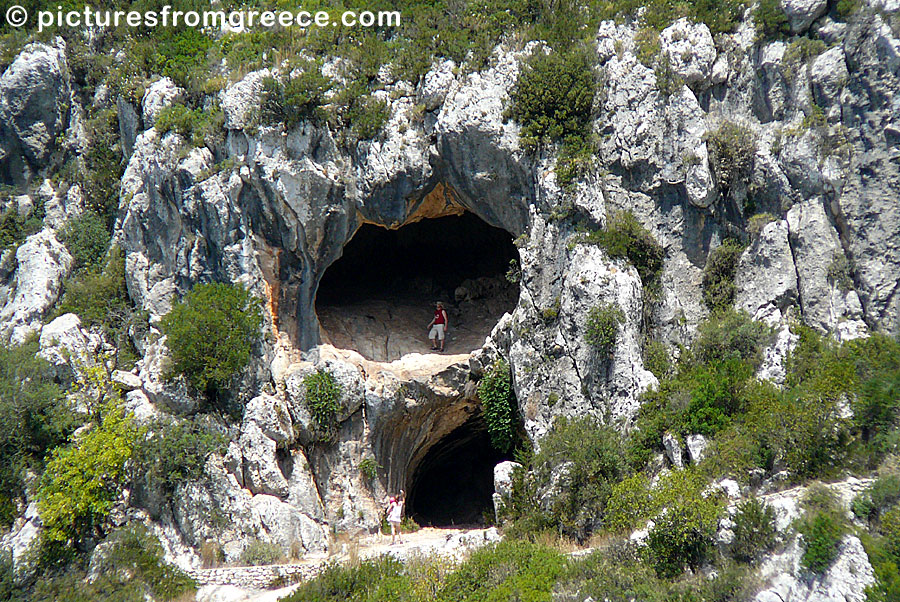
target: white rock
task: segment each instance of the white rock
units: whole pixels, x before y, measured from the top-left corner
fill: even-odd
[[[666,28],[661,33],[659,38],[662,51],[668,59],[670,67],[688,84],[705,81],[710,77],[717,54],[713,38],[707,25],[700,23],[694,23],[686,18],[682,18]]]
[[[705,451],[708,445],[706,438],[702,435],[698,434],[690,435],[686,438],[687,454],[691,464],[697,464],[702,461],[705,455]]]
[[[429,71],[423,78],[419,96],[427,111],[432,111],[438,108],[444,101],[450,91],[452,85],[455,81],[455,77],[454,72],[456,68],[455,62],[451,60],[445,60]]]
[[[805,32],[815,20],[822,16],[826,12],[828,4],[827,0],[781,0],[781,6],[788,19],[792,33],[797,34]]]
[[[779,319],[786,308],[796,303],[798,298],[797,274],[788,238],[789,230],[787,221],[775,221],[766,225],[759,236],[740,258],[735,277],[736,290],[735,297],[735,306],[748,312],[754,319],[766,321],[770,323]]]
[[[14,344],[20,344],[32,333],[40,328],[42,317],[56,301],[61,293],[62,283],[72,264],[72,258],[65,246],[57,240],[54,233],[49,230],[45,230],[28,238],[16,251],[17,270],[14,290],[6,304],[0,311],[0,338],[7,339]]]
[[[672,465],[678,468],[683,468],[684,466],[682,455],[682,450],[677,438],[672,433],[666,432],[663,436],[663,440],[662,440],[666,455]]]
[[[151,84],[145,93],[142,102],[142,113],[145,128],[150,128],[154,126],[157,117],[162,110],[173,105],[184,101],[184,91],[180,88],[167,76]]]
[[[271,74],[267,69],[249,73],[243,79],[227,88],[220,93],[221,105],[225,118],[225,129],[240,130],[250,125],[251,118],[258,109],[262,90],[262,80]]]

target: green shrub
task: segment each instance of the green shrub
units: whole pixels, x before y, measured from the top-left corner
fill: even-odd
[[[121,179],[125,168],[120,138],[117,111],[113,109],[97,111],[87,122],[85,126],[88,142],[87,149],[82,153],[83,166],[77,166],[67,179],[72,184],[78,183],[83,193],[85,208],[104,219],[110,229],[114,224],[119,204],[119,192]]]
[[[745,562],[752,562],[763,552],[772,548],[776,542],[775,513],[771,507],[754,497],[740,503],[737,508],[737,513],[733,516],[734,525],[733,529],[734,537],[730,547],[731,554],[735,559]]]
[[[241,563],[245,565],[254,566],[277,564],[284,556],[282,549],[276,544],[263,541],[256,539],[252,539],[247,544],[243,550],[241,556]]]
[[[110,237],[104,220],[94,212],[88,211],[81,215],[67,221],[62,233],[62,239],[73,258],[74,262],[73,267],[77,269],[89,269],[99,266],[108,249]]]
[[[24,217],[20,216],[16,207],[9,208],[0,215],[0,255],[8,249],[15,249],[29,236],[40,231],[43,227],[44,211],[43,204],[39,203],[30,216]]]
[[[637,473],[616,483],[612,487],[607,507],[606,528],[614,532],[626,532],[640,526],[642,522],[650,518],[656,510],[653,504],[653,499],[649,478],[643,473]]]
[[[324,117],[321,107],[325,102],[326,95],[333,88],[333,82],[321,73],[319,66],[314,63],[308,63],[302,70],[298,76],[289,78],[283,83],[271,76],[262,80],[261,117],[264,122],[271,124],[280,122],[284,123],[286,129],[292,129],[304,120],[321,121]]]
[[[772,222],[776,221],[776,217],[768,213],[763,213],[759,214],[756,214],[750,217],[748,221],[747,230],[752,240],[758,238],[765,226]]]
[[[637,269],[646,294],[652,298],[659,292],[660,278],[664,266],[665,250],[637,220],[631,212],[619,211],[608,217],[605,229],[582,236],[578,241],[601,246],[612,259],[626,259]]]
[[[621,439],[618,433],[610,427],[600,424],[592,417],[587,416],[571,419],[557,417],[551,429],[541,440],[540,452],[533,458],[534,492],[545,490],[554,480],[554,476],[565,484],[555,496],[548,517],[552,526],[558,531],[568,536],[583,540],[589,535],[596,523],[604,521],[613,485],[624,475],[625,467],[621,452]],[[559,470],[565,470],[564,476],[560,476]]]
[[[304,377],[304,383],[306,404],[312,418],[318,428],[328,434],[332,433],[336,425],[337,416],[341,409],[341,401],[342,389],[331,373],[323,370],[319,370],[315,373]]]
[[[659,38],[659,31],[652,27],[644,27],[635,32],[634,39],[637,59],[646,67],[652,67],[661,51],[661,46]]]
[[[399,533],[403,534],[408,533],[414,533],[420,530],[421,528],[413,519],[408,516],[404,516],[401,521],[399,528]],[[386,517],[382,519],[381,528],[381,533],[385,535],[391,535],[391,526]]]
[[[698,325],[698,336],[692,348],[694,355],[699,361],[706,363],[737,358],[750,362],[755,368],[760,359],[762,350],[772,339],[772,330],[762,322],[755,321],[744,311],[725,310],[711,314],[708,319]]]
[[[408,577],[404,573],[404,564],[391,556],[386,555],[363,561],[357,566],[344,565],[336,563],[329,564],[318,576],[300,585],[296,592],[283,599],[283,602],[384,602],[401,599],[402,592],[407,592],[410,586]]]
[[[16,578],[14,564],[12,558],[12,552],[3,550],[5,551],[0,551],[0,600],[7,602],[24,602],[26,598]]]
[[[380,467],[374,458],[365,458],[359,462],[359,471],[365,478],[371,481],[377,477],[377,472]]]
[[[852,502],[851,508],[855,516],[861,520],[871,523],[877,521],[880,515],[900,501],[900,475],[893,473],[888,473],[878,477],[867,489],[859,493]]]
[[[23,472],[27,469],[41,472],[46,454],[52,449],[64,443],[77,425],[76,417],[64,398],[63,393],[55,382],[49,363],[37,356],[39,346],[36,340],[31,340],[20,346],[10,346],[0,345],[0,458],[0,490],[4,499],[0,513],[0,524],[7,524],[12,520],[13,509],[12,499],[24,494]]]
[[[761,40],[766,40],[784,37],[790,34],[790,29],[787,17],[782,8],[779,0],[760,0],[759,4],[753,14],[758,36]]]
[[[711,548],[723,507],[720,499],[715,495],[704,496],[706,481],[697,473],[687,470],[681,470],[672,473],[662,481],[656,494],[657,506],[665,509],[654,517],[654,525],[649,531],[647,543],[647,558],[660,577],[671,578],[681,574],[686,566],[695,569],[705,560]]]
[[[740,243],[727,238],[721,245],[710,251],[704,271],[702,283],[704,301],[710,310],[724,310],[733,306],[736,291],[735,282],[736,269],[744,248]]]
[[[589,312],[586,321],[584,338],[586,342],[604,355],[612,356],[614,350],[620,325],[625,322],[625,316],[621,309],[615,304],[604,303],[593,307]]]
[[[837,250],[833,256],[832,260],[827,269],[827,280],[841,291],[846,292],[853,289],[853,281],[851,273],[851,265],[845,254]]]
[[[356,140],[365,140],[374,138],[380,133],[390,117],[389,108],[386,102],[378,99],[369,94],[366,84],[360,81],[353,81],[338,92],[332,100],[332,113],[331,118],[333,125],[347,129],[352,133]]]
[[[557,182],[562,188],[570,190],[578,179],[585,174],[594,163],[595,151],[595,146],[592,141],[578,136],[571,136],[565,139],[558,156],[555,168]]]
[[[800,561],[803,568],[814,573],[821,573],[828,569],[837,556],[841,540],[847,529],[846,519],[834,493],[826,487],[818,484],[809,487],[805,493],[801,504],[805,511],[804,516],[798,521],[797,528],[802,535],[803,554]]]
[[[167,344],[173,359],[172,374],[183,374],[190,384],[200,390],[209,393],[216,391],[249,363],[251,346],[258,336],[262,320],[261,302],[242,287],[224,283],[197,284],[160,322],[161,329],[167,337]]]
[[[841,20],[845,21],[856,12],[859,7],[859,0],[838,0],[835,6],[835,15]]]
[[[194,146],[199,147],[210,144],[216,135],[221,132],[224,121],[224,116],[217,104],[211,109],[198,108],[191,109],[183,105],[172,105],[161,110],[156,118],[154,128],[162,134],[174,132]]]
[[[565,558],[558,552],[549,548],[522,541],[505,540],[497,544],[484,547],[476,551],[446,579],[436,598],[439,602],[461,602],[471,600],[520,600],[524,602],[537,602],[550,600],[552,588],[565,569]]]
[[[78,543],[87,538],[103,532],[108,515],[118,499],[127,480],[126,463],[130,460],[135,442],[139,436],[139,430],[130,415],[125,414],[118,402],[110,401],[101,409],[102,419],[68,446],[55,448],[51,453],[36,496],[47,539],[61,543],[72,541]]]
[[[172,421],[159,419],[149,424],[135,445],[132,469],[136,478],[147,484],[160,485],[168,493],[173,493],[179,484],[198,480],[202,474],[208,457],[214,453],[224,454],[227,440],[225,436],[210,427],[198,418]]]
[[[718,185],[724,198],[738,185],[748,180],[752,172],[756,150],[756,143],[753,133],[749,128],[730,122],[723,122],[717,130],[710,131],[704,136],[709,150],[710,164],[716,177]]]
[[[495,362],[485,373],[478,385],[477,392],[482,408],[492,446],[500,452],[506,452],[510,450],[517,440],[518,419],[518,409],[512,385],[510,368],[507,362],[501,359]]]
[[[873,456],[876,460],[893,448],[890,439],[900,421],[900,352],[900,340],[877,333],[863,340],[851,341],[846,346],[849,358],[853,363],[855,378],[851,378],[856,394],[852,402],[853,422]]]
[[[693,375],[689,405],[687,409],[686,426],[689,432],[712,436],[727,427],[733,416],[746,410],[744,389],[753,374],[752,367],[737,357],[722,361],[714,361],[707,365],[698,368]]]
[[[573,50],[567,52],[535,53],[522,67],[515,85],[510,94],[511,104],[507,114],[521,125],[522,144],[528,147],[560,141],[573,137],[584,139],[588,133],[595,90],[595,85],[590,62],[583,52]]]

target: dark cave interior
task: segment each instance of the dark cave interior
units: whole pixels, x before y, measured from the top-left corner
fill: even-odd
[[[509,458],[492,447],[483,417],[478,413],[430,448],[416,468],[408,484],[407,514],[421,526],[431,526],[442,527],[484,524],[484,511],[493,512],[492,494],[494,490],[493,469],[496,464]]]
[[[472,213],[466,212],[461,215],[422,220],[394,230],[368,224],[363,225],[345,246],[341,257],[326,270],[320,282],[316,297],[316,312],[322,327],[322,340],[343,348],[355,349],[370,360],[392,361],[409,352],[426,350],[426,326],[433,316],[434,302],[443,301],[450,319],[448,343],[453,353],[468,352],[479,347],[503,313],[514,309],[519,288],[505,279],[511,260],[519,260],[509,232],[489,225]]]

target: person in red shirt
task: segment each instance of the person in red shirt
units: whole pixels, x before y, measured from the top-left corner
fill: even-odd
[[[429,337],[432,345],[431,349],[443,352],[445,337],[449,329],[448,317],[441,301],[436,304],[433,320],[428,324],[429,332]],[[437,341],[440,341],[440,347],[437,346]]]

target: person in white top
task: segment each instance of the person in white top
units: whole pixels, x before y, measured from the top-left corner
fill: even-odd
[[[396,497],[390,497],[387,510],[388,514],[387,519],[391,528],[391,544],[395,544],[395,536],[402,545],[402,536],[400,532],[400,526],[402,519],[402,514],[404,502],[404,492],[401,490],[400,494]]]

